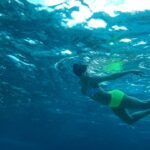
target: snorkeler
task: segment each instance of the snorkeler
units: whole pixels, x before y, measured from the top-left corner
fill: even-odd
[[[123,72],[117,73],[107,76],[102,77],[97,75],[98,76],[94,75],[94,76],[89,75],[88,70],[87,72],[88,65],[75,63],[77,64],[73,64],[73,71],[75,75],[79,77],[80,81],[81,89],[82,94],[88,96],[94,100],[98,102],[111,108],[114,113],[123,121],[128,124],[132,124],[136,122],[146,116],[150,114],[150,100],[146,101],[141,100],[137,98],[129,96],[123,92],[117,89],[110,91],[106,91],[102,88],[99,85],[99,83],[106,81],[114,80],[118,78],[122,77],[128,74],[142,75],[143,73],[142,71],[136,70],[125,71]],[[129,114],[127,110],[129,110],[130,109],[138,109],[139,111]]]

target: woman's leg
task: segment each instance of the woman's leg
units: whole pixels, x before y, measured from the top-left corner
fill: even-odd
[[[112,111],[122,120],[126,123],[128,124],[132,124],[136,122],[141,119],[150,114],[150,109],[145,110],[136,112],[130,115],[127,111],[128,110],[123,109],[125,108],[117,107],[119,108],[112,108]]]
[[[141,100],[137,98],[125,95],[121,104],[121,107],[125,108],[129,109],[127,108],[132,109],[150,109],[150,100],[144,101],[145,100]]]

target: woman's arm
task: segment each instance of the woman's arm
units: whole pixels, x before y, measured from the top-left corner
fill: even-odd
[[[97,83],[100,82],[112,80],[114,80],[124,76],[128,74],[133,74],[142,76],[143,72],[138,70],[129,70],[131,71],[126,71],[118,73],[113,74],[108,76],[100,77],[101,76],[96,76],[92,77],[93,82]]]

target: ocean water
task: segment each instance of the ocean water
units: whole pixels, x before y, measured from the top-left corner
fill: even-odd
[[[150,150],[150,115],[131,126],[124,123],[117,117],[112,112],[109,108],[97,103],[81,94],[78,82],[78,78],[74,76],[71,69],[71,65],[75,62],[82,60],[94,64],[101,74],[108,74],[130,69],[140,69],[148,76],[150,72],[150,14],[150,10],[131,12],[124,12],[118,11],[111,15],[102,11],[93,12],[86,9],[90,6],[84,1],[74,1],[69,6],[69,1],[47,7],[24,0],[1,0],[0,3],[0,150],[53,150],[107,150],[111,149],[120,150],[129,150],[133,149],[138,150]],[[150,95],[150,77],[142,77],[129,75],[111,82],[104,83],[102,86],[107,90],[117,88],[122,90],[129,95],[134,96],[143,100],[149,99]],[[78,14],[78,12],[83,10],[87,10],[84,15]],[[82,4],[82,10],[78,7]]]

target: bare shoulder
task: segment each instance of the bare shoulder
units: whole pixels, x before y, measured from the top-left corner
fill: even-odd
[[[97,83],[103,82],[106,81],[106,77],[98,75],[94,75],[89,77],[91,82],[96,84]]]
[[[97,76],[86,74],[82,77],[82,81],[92,85],[96,85],[98,82],[97,80]]]

